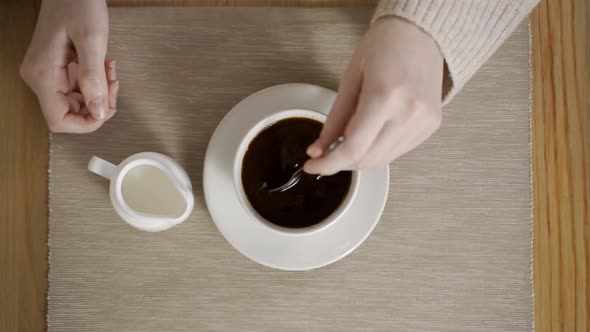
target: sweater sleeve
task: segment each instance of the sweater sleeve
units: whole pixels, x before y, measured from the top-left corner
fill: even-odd
[[[445,76],[443,84],[443,103],[448,102],[464,85],[475,73],[478,69],[498,48],[501,44],[511,33],[525,16],[529,13],[539,0],[388,0],[380,0],[375,13],[373,21],[385,16],[396,16],[404,18],[412,22],[431,35],[438,45],[445,60]]]

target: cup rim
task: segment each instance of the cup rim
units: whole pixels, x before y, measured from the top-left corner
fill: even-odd
[[[294,236],[308,235],[327,228],[332,225],[346,213],[355,197],[358,190],[360,176],[359,175],[360,171],[352,171],[352,177],[348,192],[340,205],[326,218],[317,224],[304,228],[287,228],[272,223],[261,216],[254,209],[246,196],[244,191],[241,177],[243,158],[249,145],[256,136],[265,129],[279,121],[289,118],[305,118],[314,120],[324,123],[327,117],[325,114],[317,111],[305,109],[289,109],[275,112],[263,118],[250,128],[241,140],[234,158],[233,167],[233,184],[239,201],[242,207],[251,218],[259,224],[279,233]]]

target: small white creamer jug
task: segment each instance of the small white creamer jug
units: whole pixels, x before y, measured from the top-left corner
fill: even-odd
[[[113,206],[122,219],[132,226],[145,231],[154,232],[166,230],[186,220],[192,211],[194,204],[191,182],[186,172],[174,160],[163,154],[151,152],[142,152],[129,157],[119,164],[115,165],[96,156],[92,157],[88,165],[89,170],[110,180],[110,197]]]

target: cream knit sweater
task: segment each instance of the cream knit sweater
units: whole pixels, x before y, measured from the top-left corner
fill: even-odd
[[[492,55],[526,15],[532,10],[539,0],[391,0],[381,0],[375,12],[374,20],[386,16],[397,16],[402,17],[412,22],[431,35],[438,45],[445,60],[445,80],[443,84],[443,99],[445,103],[455,95],[474,74],[483,63]]]

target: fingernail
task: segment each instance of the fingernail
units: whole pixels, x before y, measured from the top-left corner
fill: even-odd
[[[103,98],[101,97],[97,97],[89,102],[89,108],[92,112],[92,114],[99,120],[103,120],[106,116],[106,108],[104,107]]]
[[[316,146],[312,145],[307,149],[306,153],[312,158],[316,158],[321,156],[322,150]]]

